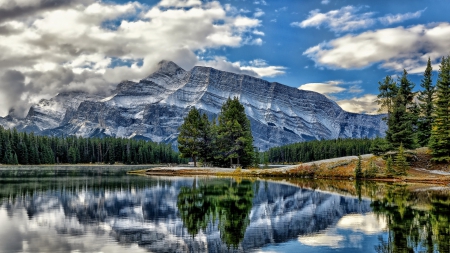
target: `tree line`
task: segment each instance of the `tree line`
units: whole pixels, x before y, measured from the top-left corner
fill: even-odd
[[[410,149],[426,146],[430,148],[433,157],[432,160],[436,162],[450,162],[450,56],[442,57],[439,69],[437,83],[433,83],[431,62],[429,58],[420,84],[421,90],[413,93],[414,85],[408,78],[408,74],[405,69],[402,75],[398,79],[396,83],[391,76],[386,76],[379,84],[379,93],[377,102],[382,106],[380,110],[388,114],[384,119],[387,123],[388,129],[386,133],[386,138],[377,140],[374,150],[375,153],[380,153],[401,148]]]
[[[217,119],[210,121],[205,113],[201,114],[197,108],[192,107],[187,115],[184,119],[184,123],[179,128],[180,133],[178,139],[178,149],[183,157],[192,159],[196,167],[198,160],[205,164],[223,167],[229,167],[234,165],[242,167],[249,167],[255,163],[255,154],[251,129],[250,122],[245,113],[245,108],[239,101],[237,97],[232,99],[230,97],[223,105]]]
[[[289,163],[307,162],[333,158],[347,156],[368,154],[374,140],[368,138],[358,139],[346,139],[338,138],[340,139],[328,140],[315,140],[313,141],[296,143],[272,148],[265,152],[261,152],[259,156],[260,162],[261,164],[276,163],[278,164],[283,163]]]
[[[59,137],[39,136],[32,133],[19,132],[15,129],[5,129],[0,126],[0,161],[4,164],[13,164],[31,165],[65,163],[73,164],[80,163],[98,163],[113,164],[117,162],[127,164],[147,164],[170,163],[178,163],[185,162],[185,159],[180,158],[179,153],[174,151],[169,144],[160,144],[142,140],[109,137],[103,138],[85,138],[73,136],[63,137]]]

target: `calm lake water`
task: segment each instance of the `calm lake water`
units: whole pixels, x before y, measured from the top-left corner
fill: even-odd
[[[123,177],[71,177],[49,178],[0,178],[0,252],[450,252],[450,189],[443,187],[431,187],[412,185],[395,185],[341,181],[285,181],[281,182],[207,178],[144,177],[127,176]]]

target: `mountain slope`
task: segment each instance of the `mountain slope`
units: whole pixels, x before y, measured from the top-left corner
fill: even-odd
[[[178,129],[191,106],[197,107],[202,113],[206,113],[211,120],[217,116],[223,103],[230,97],[238,97],[243,104],[250,120],[256,147],[263,150],[276,146],[313,139],[352,138],[382,136],[387,128],[380,115],[365,115],[346,112],[335,103],[319,93],[301,90],[295,88],[245,75],[226,72],[206,67],[195,67],[188,72],[172,62],[162,60],[157,71],[139,82],[126,81],[119,84],[110,97],[79,92],[62,93],[49,100],[44,100],[32,107],[24,120],[18,120],[11,116],[0,119],[0,124],[6,127],[14,126],[23,131],[32,131],[49,135],[78,135],[86,137],[95,136],[139,137],[157,142],[176,143]]]

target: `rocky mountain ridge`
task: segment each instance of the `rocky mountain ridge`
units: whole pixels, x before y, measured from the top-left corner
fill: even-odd
[[[251,123],[255,146],[262,150],[272,147],[297,142],[317,139],[354,138],[383,136],[387,126],[382,120],[383,115],[366,115],[347,112],[341,109],[335,102],[316,92],[301,90],[274,82],[270,82],[246,75],[230,73],[207,67],[196,66],[188,72],[170,61],[161,61],[157,71],[139,82],[125,81],[120,83],[110,96],[95,95],[82,92],[65,92],[47,100],[41,100],[38,104],[31,107],[25,119],[18,119],[10,115],[0,119],[0,124],[6,128],[15,127],[19,130],[47,135],[76,135],[85,137],[104,136],[112,136],[130,138],[139,138],[176,145],[178,130],[190,108],[194,106],[211,119],[216,118],[223,103],[230,97],[238,97],[243,105]]]

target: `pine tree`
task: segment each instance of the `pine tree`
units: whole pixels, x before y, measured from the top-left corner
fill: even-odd
[[[362,178],[363,177],[361,156],[358,156],[357,167],[356,165],[355,172],[355,178],[358,179]]]
[[[108,141],[108,147],[109,145],[108,154],[108,160],[107,162],[112,165],[115,164],[116,159],[115,152],[115,148],[114,144],[113,139],[110,138]]]
[[[416,147],[416,141],[414,129],[417,123],[413,103],[414,94],[412,91],[414,84],[409,81],[406,70],[404,70],[402,76],[399,80],[398,90],[393,102],[393,107],[388,119],[388,129],[386,132],[386,139],[392,148],[398,148],[402,142],[405,148],[411,149]]]
[[[375,155],[380,155],[383,153],[387,152],[389,149],[389,145],[385,139],[380,137],[377,137],[373,139],[373,140],[370,147],[370,152]]]
[[[388,114],[388,118],[391,111],[392,113],[393,103],[394,99],[398,92],[398,88],[396,83],[390,76],[386,76],[383,80],[383,82],[379,82],[379,89],[380,93],[377,97],[377,102],[380,106],[380,112],[384,112]],[[384,119],[387,120],[387,118]]]
[[[199,128],[202,122],[200,114],[198,110],[194,106],[188,114],[184,119],[184,123],[179,128],[180,133],[178,137],[178,148],[182,156],[183,157],[192,159],[196,168],[197,165],[197,158],[200,153],[201,149],[201,138]]]
[[[394,169],[393,168],[393,162],[391,156],[389,156],[386,162],[386,176],[389,177],[393,177],[395,173]]]
[[[216,137],[215,130],[215,121],[211,122],[209,120],[206,114],[203,114],[200,121],[199,128],[198,127],[200,141],[199,146],[200,144],[199,151],[199,156],[200,160],[204,163],[212,163],[214,159],[214,146]]]
[[[433,120],[430,141],[430,148],[433,156],[432,160],[438,162],[446,161],[450,163],[450,56],[446,57],[443,57],[441,61],[436,88],[435,114]]]
[[[434,110],[433,99],[435,92],[435,88],[432,82],[432,68],[430,59],[429,57],[427,64],[424,74],[423,78],[420,85],[423,90],[419,92],[418,99],[421,102],[420,107],[420,117],[418,123],[418,142],[420,146],[428,146],[430,138],[433,119],[433,115]]]
[[[18,159],[16,153],[13,154],[12,163],[14,165],[18,165]]]
[[[237,97],[233,99],[228,99],[221,108],[221,112],[218,118],[219,120],[217,130],[217,144],[219,152],[216,158],[218,158],[221,165],[225,167],[227,163],[232,165],[234,160],[243,167],[247,167],[254,164],[254,157],[253,138],[251,132],[250,122],[245,113],[245,108],[239,101]]]
[[[401,144],[398,149],[397,155],[396,156],[394,160],[394,163],[397,176],[398,175],[406,175],[409,168],[409,165],[406,158],[404,151],[403,145]]]

